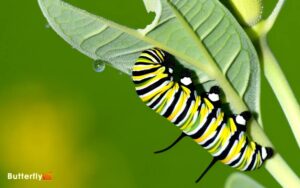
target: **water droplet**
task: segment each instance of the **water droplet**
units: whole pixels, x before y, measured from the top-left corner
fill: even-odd
[[[127,71],[127,72],[130,76],[132,73],[132,68],[128,68]]]
[[[95,71],[96,72],[103,72],[105,69],[105,62],[104,62],[101,60],[97,60],[93,62],[93,68]]]
[[[48,29],[50,28],[50,26],[47,22],[47,24],[45,24],[45,28]]]

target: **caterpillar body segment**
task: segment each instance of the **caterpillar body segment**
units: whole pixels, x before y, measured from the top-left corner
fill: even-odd
[[[174,80],[175,66],[173,62],[169,61],[169,54],[157,48],[153,48],[142,52],[132,69],[132,78],[137,93],[141,99],[146,105],[165,118],[180,129],[182,133],[170,146],[155,153],[160,153],[169,149],[184,137],[190,137],[198,144],[208,151],[213,157],[212,162],[202,175],[196,180],[199,181],[210,168],[214,165],[217,160],[227,165],[242,171],[248,171],[258,169],[264,162],[274,154],[272,148],[261,146],[247,137],[246,130],[247,122],[251,117],[251,113],[247,112],[243,112],[240,114],[234,114],[228,117],[224,113],[221,108],[220,93],[219,87],[215,86],[211,88],[209,92],[205,92],[198,96],[189,71],[186,69],[180,73],[178,81]]]

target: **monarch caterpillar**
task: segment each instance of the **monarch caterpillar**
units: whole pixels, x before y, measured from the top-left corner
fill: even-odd
[[[167,59],[170,55],[158,48],[154,48],[143,51],[132,68],[132,78],[135,85],[136,92],[144,103],[149,107],[167,119],[182,131],[181,135],[168,147],[154,153],[161,153],[171,148],[184,137],[190,137],[209,152],[213,156],[213,160],[196,181],[197,182],[202,178],[215,163],[216,161],[220,161],[225,164],[242,171],[255,170],[262,166],[265,160],[270,158],[273,154],[272,148],[262,146],[249,139],[246,134],[246,123],[251,117],[251,113],[247,111],[240,114],[234,114],[226,117],[221,108],[220,93],[220,89],[216,86],[212,87],[209,92],[198,95],[188,70],[184,69],[179,76],[179,81],[174,81],[174,73],[175,63]]]

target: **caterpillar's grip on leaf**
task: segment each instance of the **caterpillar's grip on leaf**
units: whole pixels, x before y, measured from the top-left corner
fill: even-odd
[[[181,136],[170,146],[165,149],[158,152],[160,153],[169,149],[173,146],[181,139],[185,137],[190,137],[197,143],[207,150],[213,157],[212,162],[197,181],[199,181],[204,175],[213,165],[216,161],[220,161],[225,164],[242,171],[248,171],[257,169],[262,166],[265,160],[273,156],[273,151],[271,148],[262,146],[251,140],[246,134],[246,125],[251,116],[250,112],[245,112],[227,117],[221,109],[220,92],[217,86],[212,87],[208,93],[197,94],[195,87],[188,70],[185,69],[179,73],[179,81],[174,81],[174,63],[168,60],[168,54],[160,49],[155,48],[144,51],[137,60],[132,70],[132,77],[137,93],[145,104],[178,127],[182,132]]]

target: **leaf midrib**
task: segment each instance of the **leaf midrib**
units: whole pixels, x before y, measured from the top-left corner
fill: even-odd
[[[232,105],[236,111],[244,111],[248,109],[248,108],[242,99],[238,94],[229,81],[217,65],[215,61],[211,56],[211,55],[203,44],[198,36],[191,27],[185,20],[185,19],[182,15],[174,6],[169,0],[167,1],[175,16],[183,27],[190,35],[191,37],[195,39],[199,52],[203,54],[207,61],[207,64],[200,63],[192,58],[186,55],[155,40],[135,30],[105,19],[103,18],[92,15],[97,19],[99,19],[107,23],[107,25],[113,28],[118,29],[131,35],[141,40],[151,44],[156,47],[160,48],[166,51],[171,54],[175,55],[177,58],[181,59],[199,69],[204,72],[210,77],[214,79],[221,85],[224,92],[228,100]]]
[[[235,110],[240,111],[246,110],[247,106],[241,98],[237,93],[228,80],[219,68],[202,42],[198,36],[186,21],[179,11],[175,7],[169,0],[167,1],[175,16],[183,27],[196,42],[199,52],[203,54],[207,62],[208,63],[200,63],[196,60],[176,50],[151,38],[146,35],[144,35],[136,30],[127,27],[111,21],[101,17],[96,16],[80,9],[72,6],[72,9],[77,11],[81,14],[88,14],[93,18],[100,21],[106,25],[110,27],[121,31],[137,38],[156,47],[160,48],[164,50],[191,65],[200,70],[204,72],[210,77],[217,81],[222,88],[229,102],[231,103]],[[98,59],[96,55],[90,54],[86,54],[84,50],[80,46],[76,45],[76,47],[83,53],[89,56],[92,56],[93,59]],[[60,29],[56,32],[67,41],[71,39],[66,38],[64,32]],[[39,6],[44,8],[43,12],[48,12],[48,14],[44,16],[49,20],[52,20],[47,9],[46,11],[44,6]],[[53,25],[58,25],[53,20],[48,24]],[[39,4],[42,5],[42,0],[38,0]],[[68,5],[64,2],[62,2],[63,6]],[[55,28],[60,28],[58,27],[52,27]]]
[[[213,78],[221,85],[223,90],[227,95],[226,95],[230,102],[232,103],[236,110],[240,111],[247,110],[247,106],[246,105],[242,99],[242,96],[239,96],[236,91],[232,86],[226,76],[225,76],[217,65],[217,64],[212,56],[203,43],[200,38],[195,32],[192,27],[188,23],[182,14],[178,11],[173,3],[168,0],[167,1],[168,3],[179,22],[188,33],[194,40],[198,49],[204,56],[208,64],[203,66],[211,67],[206,69],[205,73],[212,77]],[[198,63],[194,64],[194,60],[193,62],[188,62],[190,63],[196,67],[199,67],[199,69],[201,69],[199,64],[203,64],[204,62]]]

